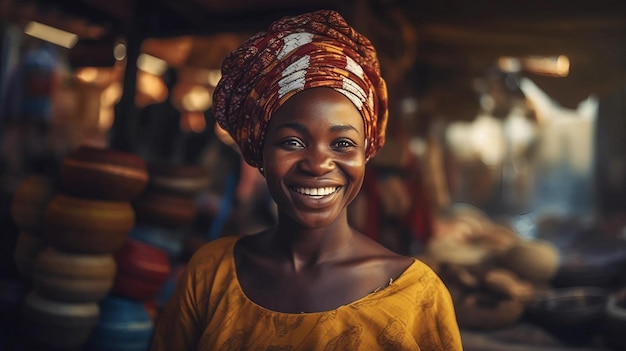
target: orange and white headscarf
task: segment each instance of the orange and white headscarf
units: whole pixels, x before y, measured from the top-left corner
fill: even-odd
[[[266,129],[272,115],[292,96],[299,91],[316,87],[330,87],[341,93],[353,102],[363,117],[367,144],[366,156],[369,160],[384,144],[388,112],[387,89],[380,72],[380,68],[375,49],[369,40],[347,24],[342,16],[331,10],[321,10],[297,16],[284,18],[271,24],[267,31],[258,33],[245,42],[241,47],[229,54],[222,64],[222,77],[215,90],[213,110],[217,121],[222,128],[228,131],[238,145],[246,162],[255,167],[262,167],[262,150]]]

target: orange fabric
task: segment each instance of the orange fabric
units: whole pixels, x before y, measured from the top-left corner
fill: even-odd
[[[233,252],[237,237],[225,237],[207,244],[197,251],[189,263],[186,271],[178,283],[176,291],[159,317],[151,351],[190,350],[410,350],[436,350],[447,351],[462,350],[461,341],[450,294],[438,276],[425,264],[417,260],[397,279],[387,287],[349,304],[327,312],[292,314],[275,312],[264,308],[249,300],[243,292],[236,277]]]

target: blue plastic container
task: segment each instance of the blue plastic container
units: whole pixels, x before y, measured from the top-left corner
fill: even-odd
[[[142,302],[112,295],[100,302],[101,315],[99,323],[87,344],[86,350],[91,351],[145,351],[149,349],[154,328],[154,323],[149,314],[147,309]]]

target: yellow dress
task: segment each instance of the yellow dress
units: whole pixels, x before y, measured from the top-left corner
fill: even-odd
[[[176,351],[191,350],[214,351],[249,350],[257,351],[330,350],[438,350],[447,351],[462,350],[461,339],[450,294],[438,276],[425,263],[415,260],[403,274],[385,288],[364,297],[354,302],[329,311],[297,314],[271,311],[256,304],[244,294],[236,277],[234,258],[234,247],[238,237],[225,237],[206,244],[194,254],[167,305],[160,314],[151,349],[153,351]]]

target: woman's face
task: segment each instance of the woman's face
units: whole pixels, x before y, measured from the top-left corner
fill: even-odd
[[[317,228],[331,224],[340,214],[345,215],[345,210],[348,205],[357,195],[362,185],[365,169],[365,137],[363,120],[359,112],[349,99],[340,93],[329,88],[313,88],[295,94],[273,115],[268,126],[263,149],[264,171],[269,190],[281,214],[290,216],[295,221],[308,228]]]

